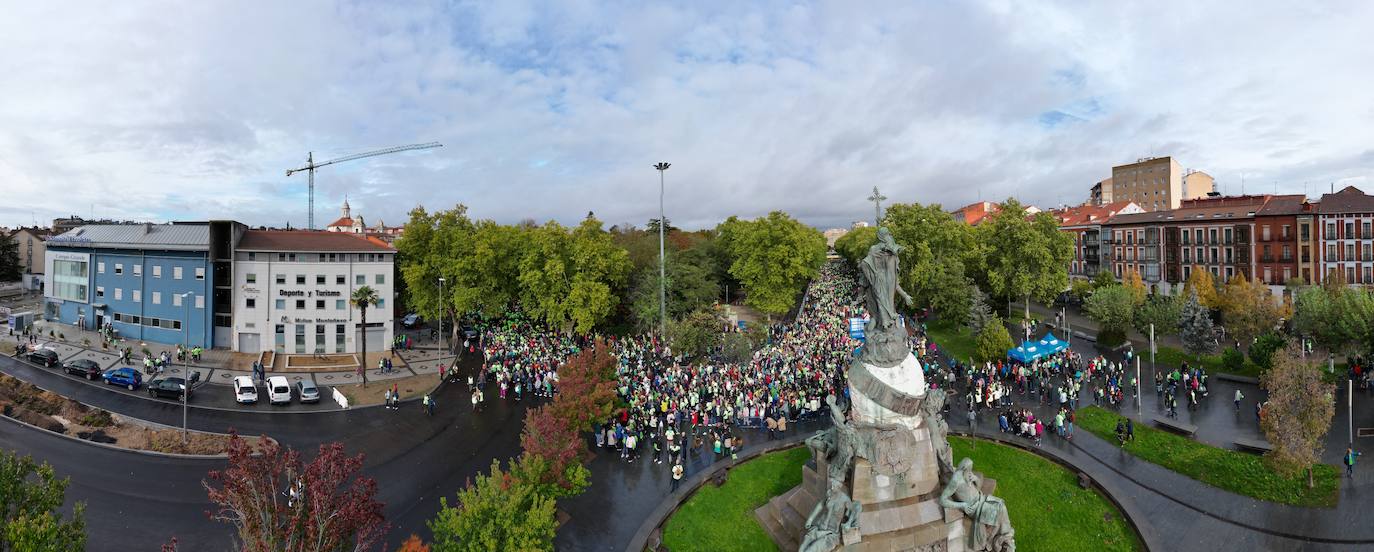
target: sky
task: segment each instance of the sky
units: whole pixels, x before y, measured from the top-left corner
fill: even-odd
[[[684,228],[712,227],[728,215],[752,218],[779,209],[822,229],[873,217],[872,187],[894,202],[940,203],[948,210],[976,201],[1014,198],[1043,208],[1080,203],[1114,165],[1165,154],[1214,176],[1222,193],[1319,193],[1352,185],[1374,193],[1374,2],[1114,2],[912,1],[892,2],[500,2],[8,2],[0,25],[0,226],[43,224],[65,215],[158,221],[232,219],[255,225],[306,227],[306,174],[284,176],[313,152],[317,161],[391,146],[437,141],[444,147],[355,160],[316,171],[316,226],[335,220],[344,197],[371,224],[400,225],[417,205],[432,211],[464,204],[475,219],[578,222],[590,211],[607,224],[643,224],[658,216],[658,162],[666,162],[664,202],[668,220]]]

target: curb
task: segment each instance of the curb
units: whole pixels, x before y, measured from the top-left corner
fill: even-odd
[[[793,448],[801,445],[804,440],[812,435],[799,433],[776,441],[766,441],[767,444],[741,454],[737,460],[718,461],[706,470],[697,472],[686,478],[677,492],[669,493],[642,523],[626,547],[626,552],[643,552],[646,548],[648,539],[654,530],[660,528],[667,519],[708,480],[718,472],[744,463],[764,454]]]
[[[178,459],[209,460],[219,460],[227,458],[227,454],[208,455],[190,454],[167,453],[138,449],[131,449],[105,443],[90,441],[62,433],[58,433],[44,428],[38,427],[8,416],[0,415],[0,418],[30,429],[43,432],[88,445],[96,446],[116,451],[139,454],[156,457]],[[198,433],[213,434],[213,433],[191,430]],[[153,425],[162,425],[150,422],[146,422]],[[219,436],[228,434],[215,434]]]

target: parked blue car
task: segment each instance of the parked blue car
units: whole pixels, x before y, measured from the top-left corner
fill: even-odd
[[[125,367],[108,370],[104,372],[103,377],[104,381],[108,384],[125,386],[131,391],[136,390],[142,383],[142,375],[136,369]]]

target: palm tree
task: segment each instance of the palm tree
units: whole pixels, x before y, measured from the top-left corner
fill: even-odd
[[[360,343],[362,354],[361,362],[362,364],[362,384],[365,389],[367,381],[366,336],[367,331],[366,320],[366,313],[369,306],[373,306],[378,304],[380,299],[376,291],[369,286],[362,286],[353,291],[350,298],[350,304],[360,310],[361,316],[362,338]]]

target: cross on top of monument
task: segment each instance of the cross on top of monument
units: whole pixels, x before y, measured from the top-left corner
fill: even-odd
[[[881,211],[880,202],[889,198],[885,196],[881,195],[877,187],[874,185],[872,195],[866,199],[875,202],[875,226],[880,225],[881,217]]]

